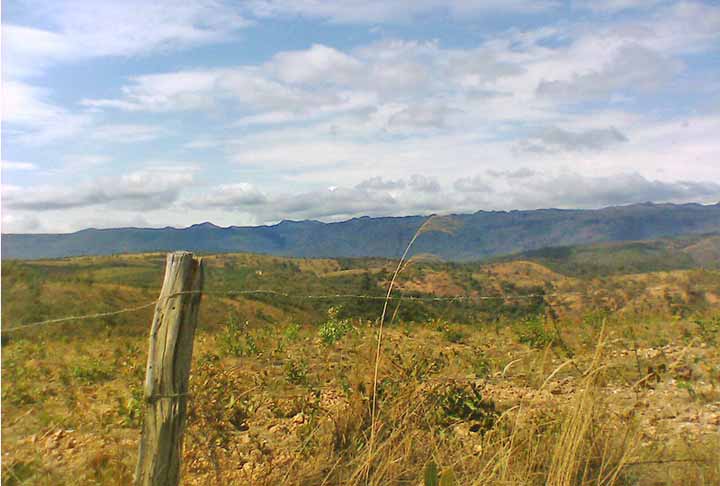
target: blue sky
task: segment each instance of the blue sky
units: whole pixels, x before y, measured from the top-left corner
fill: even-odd
[[[340,220],[363,215],[396,215],[558,207],[597,207],[638,202],[716,202],[720,200],[720,3],[653,0],[474,0],[326,1],[322,0],[66,1],[15,0],[2,2],[2,232],[67,232],[89,227],[188,225],[208,220],[220,225],[270,224],[285,219]]]

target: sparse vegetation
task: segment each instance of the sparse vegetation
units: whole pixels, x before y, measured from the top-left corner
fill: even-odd
[[[328,316],[327,320],[318,327],[318,334],[322,341],[327,345],[331,345],[343,338],[346,334],[352,330],[352,326],[349,319],[339,319],[340,309],[336,307],[330,307],[327,312]]]
[[[528,263],[476,264],[412,263],[397,280],[398,294],[431,297],[474,294],[494,297],[475,301],[392,301],[388,313],[378,379],[375,445],[368,449],[378,301],[303,300],[300,295],[347,294],[381,295],[393,269],[385,260],[296,260],[250,255],[208,257],[208,282],[212,291],[280,288],[292,296],[208,294],[204,299],[194,353],[183,470],[184,484],[424,484],[634,485],[659,483],[687,485],[719,483],[720,355],[717,346],[720,273],[697,270],[607,276],[603,279],[571,277]],[[111,325],[102,320],[34,328],[11,334],[2,352],[3,484],[130,484],[139,432],[147,332],[152,309],[117,316]],[[3,316],[6,327],[40,318],[133,305],[154,299],[161,275],[161,255],[18,262],[3,268]],[[542,294],[540,298],[512,300],[512,295]]]

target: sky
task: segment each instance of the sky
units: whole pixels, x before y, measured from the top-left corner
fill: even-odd
[[[356,217],[546,208],[592,208],[652,201],[715,203],[720,201],[720,2],[653,0],[206,0],[123,0],[2,0],[2,232],[68,232],[90,227],[182,227],[210,220],[220,226],[273,224],[285,219],[335,221]]]

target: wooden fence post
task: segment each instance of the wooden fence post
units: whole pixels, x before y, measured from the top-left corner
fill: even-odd
[[[179,481],[186,411],[189,376],[195,331],[203,283],[203,263],[190,252],[174,252],[167,255],[165,274],[162,289],[155,310],[150,335],[146,377],[144,388],[144,418],[135,475],[135,486],[177,486]]]

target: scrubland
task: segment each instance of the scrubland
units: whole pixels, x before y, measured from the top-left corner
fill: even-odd
[[[249,484],[272,485],[397,484],[720,485],[720,317],[720,272],[700,269],[577,277],[528,261],[460,265],[414,261],[403,272],[390,305],[381,347],[374,440],[370,443],[371,411],[378,319],[394,262],[377,259],[347,260],[304,260],[248,255],[208,256],[207,281],[193,359],[183,462],[183,484]],[[132,480],[141,420],[147,337],[152,308],[105,318],[44,325],[5,334],[2,352],[2,463],[4,484],[129,484]],[[3,264],[3,329],[49,318],[136,306],[155,299],[161,281],[163,254],[8,263]],[[282,290],[280,294],[232,294],[239,289]],[[406,298],[441,297],[446,300],[410,300]],[[322,297],[337,294],[371,297]]]

